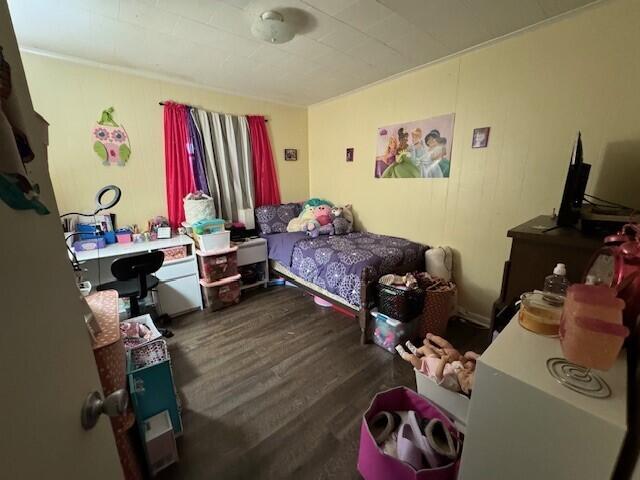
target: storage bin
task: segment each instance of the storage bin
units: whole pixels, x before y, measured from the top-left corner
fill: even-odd
[[[413,289],[401,288],[389,285],[378,284],[378,308],[379,312],[402,322],[410,321],[422,311],[424,302],[424,291],[418,288]]]
[[[238,247],[232,247],[228,249],[208,252],[196,251],[199,265],[200,276],[205,282],[210,283],[229,277],[238,275],[237,254]]]
[[[240,298],[240,275],[239,274],[214,282],[209,283],[201,279],[200,282],[206,307],[211,311],[216,311],[239,302]]]
[[[180,435],[182,431],[182,425],[170,362],[170,357],[164,340],[158,339],[133,348],[127,352],[127,364],[129,389],[138,425],[142,426],[145,420],[165,410],[169,412],[175,435]],[[145,432],[141,432],[143,439]]]
[[[200,235],[196,234],[195,236],[196,244],[201,251],[206,252],[226,249],[230,248],[230,231],[224,231]]]
[[[466,433],[466,429],[470,398],[460,393],[449,390],[439,385],[432,379],[415,368],[416,385],[418,393],[428,399],[438,407],[452,419],[458,429],[462,433]]]
[[[215,219],[211,219],[201,220],[191,225],[193,232],[199,235],[224,231],[225,221],[221,219],[213,218]]]
[[[106,247],[106,243],[103,237],[95,237],[91,239],[86,239],[77,241],[73,243],[73,247],[74,251],[78,252],[83,251],[88,251],[92,250],[101,249]]]
[[[447,427],[456,441],[460,442],[459,435],[454,426],[445,414],[427,399],[404,387],[397,387],[377,394],[364,414],[361,425],[360,441],[357,465],[358,471],[365,480],[456,480],[460,460],[456,460],[449,464],[441,467],[417,471],[408,464],[386,453],[377,445],[369,428],[368,421],[381,411],[400,411],[415,410],[421,417],[431,419],[438,418]]]
[[[419,337],[424,338],[428,332],[440,336],[445,334],[449,319],[455,311],[456,287],[443,290],[425,290],[422,313],[419,329]]]
[[[130,230],[118,230],[117,229],[116,234],[117,243],[131,243],[132,241],[132,234]]]
[[[139,323],[145,325],[151,332],[150,338],[145,339],[138,337],[131,337],[123,336],[123,340],[125,348],[129,349],[161,338],[162,336],[156,327],[150,315],[146,314],[137,317],[129,318],[119,323],[127,322],[132,323]]]
[[[373,338],[374,343],[388,351],[395,354],[395,348],[396,346],[409,340],[414,340],[416,329],[416,320],[409,322],[401,322],[397,320],[379,312],[371,312],[375,317],[375,325]]]

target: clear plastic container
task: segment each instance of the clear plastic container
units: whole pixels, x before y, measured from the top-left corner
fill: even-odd
[[[622,313],[625,306],[624,301],[616,297],[616,290],[605,286],[583,285],[571,285],[565,302],[560,329],[560,335],[562,348],[565,358],[571,362],[587,368],[592,368],[600,370],[608,370],[614,363],[621,349],[624,339],[630,332],[623,324]]]
[[[538,334],[552,336],[558,335],[562,311],[562,307],[557,305],[559,301],[562,305],[562,300],[559,300],[555,294],[551,303],[547,301],[547,297],[552,294],[547,294],[537,291],[535,292],[527,292],[521,296],[521,306],[518,317],[520,324],[526,329]]]
[[[376,318],[373,339],[375,344],[394,354],[396,346],[409,340],[414,340],[417,324],[416,319],[410,322],[402,322],[379,312],[375,314]]]

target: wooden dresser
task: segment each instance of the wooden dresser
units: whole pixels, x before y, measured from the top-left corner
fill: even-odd
[[[564,263],[567,268],[567,277],[572,284],[581,281],[585,270],[596,250],[602,246],[604,238],[596,235],[588,235],[576,228],[568,227],[553,228],[555,223],[551,216],[540,216],[509,230],[506,235],[513,239],[509,258],[505,263],[500,297],[494,303],[491,320],[491,333],[496,328],[500,330],[511,317],[513,312],[505,312],[505,315],[498,315],[504,308],[512,304],[525,292],[543,288],[545,277],[551,274],[556,263]]]

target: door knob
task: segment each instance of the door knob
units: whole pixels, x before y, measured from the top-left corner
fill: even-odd
[[[102,395],[97,391],[91,392],[86,398],[81,411],[81,424],[85,430],[92,429],[97,423],[101,414],[113,417],[121,415],[125,412],[128,405],[128,395],[126,389],[120,389],[113,392],[103,399]]]

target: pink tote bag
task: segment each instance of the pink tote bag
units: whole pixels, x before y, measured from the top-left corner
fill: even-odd
[[[368,427],[368,420],[381,411],[391,411],[416,410],[423,418],[438,418],[444,423],[459,442],[460,438],[454,426],[444,413],[432,404],[425,398],[413,391],[404,387],[397,387],[377,394],[363,417],[357,468],[365,480],[452,480],[456,479],[459,466],[459,459],[449,465],[433,469],[425,469],[417,471],[408,464],[384,453],[377,445]]]

